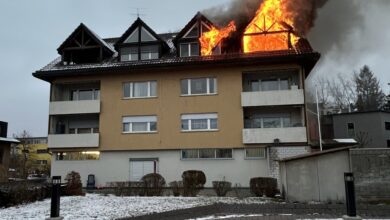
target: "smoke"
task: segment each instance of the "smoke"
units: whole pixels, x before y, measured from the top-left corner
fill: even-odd
[[[237,30],[243,30],[248,24],[255,16],[257,11],[264,0],[232,0],[229,4],[215,7],[208,9],[204,10],[203,13],[214,22],[219,25],[223,26],[227,25],[228,21],[234,20],[237,26]],[[293,22],[292,26],[294,26],[296,32],[302,36],[306,36],[306,35],[314,25],[315,20],[317,15],[317,10],[325,5],[328,0],[297,0],[293,1],[289,0],[280,0],[283,11],[287,12],[286,17],[290,18]]]

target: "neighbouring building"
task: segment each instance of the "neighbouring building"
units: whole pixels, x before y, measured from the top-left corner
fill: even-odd
[[[17,138],[20,142],[19,144],[15,144],[11,146],[11,158],[14,163],[15,164],[11,164],[16,171],[19,167],[17,162],[23,160],[26,156],[28,164],[28,173],[50,173],[51,155],[48,149],[47,137],[29,137],[27,138]]]
[[[205,172],[208,186],[215,180],[225,180],[247,187],[251,177],[268,176],[278,177],[279,168],[275,159],[309,152],[305,95],[305,80],[321,56],[314,51],[304,37],[292,43],[292,28],[274,30],[277,25],[251,33],[235,33],[213,45],[210,54],[204,55],[200,37],[214,27],[219,28],[199,12],[179,33],[158,34],[139,18],[118,38],[102,39],[82,23],[58,48],[59,57],[32,75],[51,84],[49,119],[48,147],[52,154],[51,174],[64,176],[72,170],[80,172],[84,185],[89,174],[95,174],[97,186],[116,181],[139,181],[144,174],[159,172],[168,182],[181,179],[182,172],[186,170],[201,170]],[[259,24],[260,28],[267,24]]]
[[[12,138],[7,138],[8,124],[8,123],[0,121],[0,182],[7,182],[8,180],[8,174],[10,159],[10,150],[11,144],[18,143],[19,141]]]
[[[333,122],[333,132],[335,138],[350,138],[354,139],[359,142],[361,147],[368,148],[390,148],[390,112],[382,111],[371,111],[369,112],[357,112],[337,114],[332,114]]]

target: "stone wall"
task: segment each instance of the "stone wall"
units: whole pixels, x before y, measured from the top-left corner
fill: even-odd
[[[355,180],[356,194],[358,199],[367,201],[371,200],[380,201],[390,201],[390,149],[351,149],[352,168],[355,176]]]
[[[276,160],[285,158],[299,155],[308,153],[310,152],[309,147],[272,147],[270,148],[269,157],[269,167],[270,177],[275,178],[279,181],[280,180],[279,171],[279,162],[275,161]]]

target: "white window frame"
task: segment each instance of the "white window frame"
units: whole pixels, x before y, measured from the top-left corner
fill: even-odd
[[[245,150],[245,159],[248,160],[257,160],[266,159],[267,157],[267,149],[264,147],[250,147],[252,148],[247,148],[243,149]],[[248,149],[262,149],[264,152],[264,156],[262,157],[248,157],[247,152]]]
[[[122,133],[125,134],[146,133],[156,133],[158,132],[157,125],[157,116],[152,116],[154,115],[150,116],[124,116],[122,119]],[[147,125],[147,130],[145,131],[133,131],[133,123],[146,123]],[[155,131],[151,130],[151,123],[156,123],[156,129]],[[125,124],[129,124],[129,131],[126,131],[124,130]]]
[[[100,100],[100,89],[96,89],[97,88],[93,89],[79,89],[71,90],[72,101],[85,101]],[[83,91],[91,91],[92,93],[92,99],[90,100],[80,100],[80,92]],[[95,92],[98,91],[99,91],[99,100],[98,97],[95,97]],[[74,92],[76,92],[76,99],[72,99],[74,98],[73,95]]]
[[[194,96],[211,95],[217,95],[218,93],[218,85],[217,78],[215,77],[207,77],[203,78],[195,78],[183,79],[180,81],[186,81],[187,83],[187,94],[181,94],[181,96]],[[206,79],[207,81],[206,83],[207,89],[206,93],[192,94],[192,90],[191,83],[192,80],[198,80],[201,79]],[[214,90],[216,91],[212,92],[210,91],[211,83],[212,79],[214,80]]]
[[[191,45],[194,44],[198,44],[198,47],[200,47],[200,46],[199,42],[189,42],[185,43],[180,43],[180,57],[191,57],[200,56],[201,54],[200,48],[199,50],[199,54],[194,55],[192,54]],[[182,53],[181,46],[183,45],[187,45],[188,49],[188,56],[183,56]]]
[[[153,81],[152,79],[152,81],[148,81],[132,82],[127,82],[123,83],[122,88],[122,93],[123,99],[142,99],[151,98],[155,98],[159,97],[157,95],[158,91],[157,90],[158,88],[157,81]],[[147,92],[147,96],[134,97],[134,91],[133,93],[134,84],[137,83],[147,83],[148,85]],[[154,96],[151,95],[151,86],[152,82],[154,82],[156,85],[156,95]],[[129,88],[130,90],[129,95],[130,93],[130,97],[126,97],[125,94],[125,86],[126,84],[130,84]]]
[[[234,160],[234,150],[231,148],[201,148],[197,149],[182,149],[180,152],[180,156],[181,160]],[[217,158],[217,150],[231,150],[231,153],[232,157],[230,158]],[[202,150],[213,150],[214,152],[214,157],[212,158],[201,158],[200,155],[200,151]],[[197,157],[195,158],[184,158],[183,155],[183,151],[187,151],[185,150],[196,150],[197,152]]]
[[[216,113],[207,113],[203,114],[182,114],[181,117],[181,131],[184,132],[194,132],[213,131],[218,131],[218,114]],[[193,129],[192,126],[192,120],[207,120],[207,128],[205,129]],[[216,129],[212,129],[211,126],[211,121],[212,119],[216,119],[217,121],[217,127]],[[182,124],[183,120],[188,120],[188,130],[184,130]]]

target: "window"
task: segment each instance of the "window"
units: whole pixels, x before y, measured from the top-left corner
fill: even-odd
[[[246,158],[249,159],[264,159],[266,156],[265,152],[265,148],[257,147],[259,148],[249,148],[245,149],[246,154]]]
[[[126,98],[144,98],[157,97],[157,81],[148,81],[146,82],[136,82],[124,83],[123,86],[123,97]]]
[[[210,131],[217,130],[218,128],[218,123],[217,118],[218,120],[218,115],[216,114],[187,114],[181,116],[182,127],[182,131]]]
[[[233,149],[190,149],[186,150],[182,150],[182,154],[181,155],[182,159],[232,159],[233,157]]]
[[[91,89],[87,90],[73,90],[72,93],[72,101],[76,101],[91,100],[99,100],[100,98],[100,90],[98,89]]]
[[[3,162],[4,153],[4,149],[2,148],[0,148],[0,164],[4,163]]]
[[[386,130],[390,130],[390,122],[385,122],[385,128]]]
[[[145,60],[158,59],[159,57],[159,50],[158,46],[142,46],[141,49],[141,60]]]
[[[56,153],[56,160],[66,161],[83,160],[99,160],[100,156],[100,152],[96,151],[87,151],[83,152],[62,152]]]
[[[99,128],[69,128],[69,134],[86,134],[99,133]]]
[[[216,78],[202,78],[198,79],[185,79],[181,81],[181,94],[184,95],[207,95],[216,94],[217,92],[217,82]]]
[[[390,148],[390,140],[387,140],[387,147]]]
[[[126,47],[121,49],[121,61],[134,61],[139,60],[138,47]]]
[[[48,163],[48,161],[46,160],[38,160],[37,159],[36,164],[41,165],[47,165]]]
[[[355,127],[354,123],[348,123],[347,126],[348,132],[348,136],[351,137],[355,137]]]
[[[193,43],[184,43],[180,44],[180,56],[183,57],[199,56],[200,52],[199,43],[195,42]]]
[[[293,125],[292,120],[290,116],[284,115],[278,115],[276,114],[272,116],[264,115],[255,115],[250,118],[251,119],[245,119],[245,128],[281,128],[298,127],[302,127],[302,123],[294,123]]]
[[[37,154],[47,154],[48,152],[48,150],[46,149],[37,149]]]
[[[286,78],[271,78],[269,79],[252,80],[249,82],[251,87],[250,91],[270,91],[285,90],[289,90],[290,88],[290,79]]]
[[[195,24],[184,36],[184,38],[199,38],[199,28],[198,24]]]
[[[123,132],[126,133],[139,133],[152,132],[156,132],[157,130],[157,116],[135,116],[133,117],[123,117]]]

